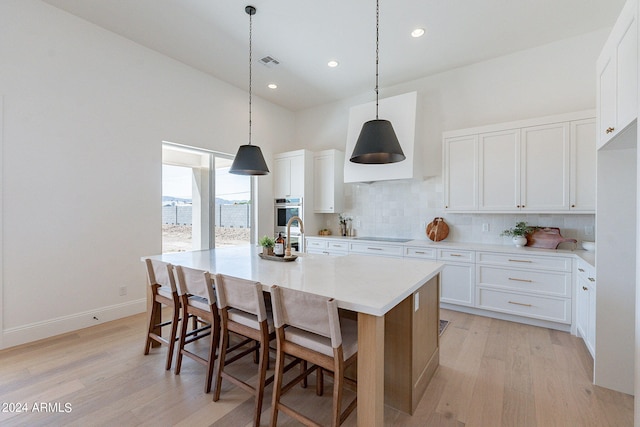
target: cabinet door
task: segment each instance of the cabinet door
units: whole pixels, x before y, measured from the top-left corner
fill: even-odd
[[[319,213],[337,213],[343,211],[343,173],[344,153],[337,150],[327,150],[322,152],[314,154],[314,212]]]
[[[521,192],[520,205],[522,210],[533,211],[556,211],[569,210],[570,146],[569,123],[559,123],[555,124],[523,128],[521,136]]]
[[[595,212],[596,182],[596,142],[595,119],[588,119],[571,123],[571,192],[571,204],[570,209],[573,211],[582,211]]]
[[[588,321],[587,336],[586,340],[587,344],[592,356],[595,360],[595,356],[596,326],[596,293],[597,291],[595,286],[590,285],[588,288],[589,302],[589,310]]]
[[[452,263],[446,263],[441,275],[441,302],[469,306],[474,306],[475,289],[475,273],[474,264]]]
[[[616,87],[615,60],[612,54],[608,52],[600,57],[598,63],[597,98],[598,148],[604,145],[613,135],[616,124],[616,96],[615,98]]]
[[[279,198],[286,197],[291,195],[291,165],[290,158],[286,157],[282,158],[278,158],[274,159],[274,169],[273,173],[274,185],[274,197]]]
[[[464,211],[477,210],[478,206],[477,199],[477,190],[478,186],[477,175],[477,135],[471,135],[462,137],[450,138],[445,139],[444,144],[444,167],[445,175],[444,180],[445,190],[445,209],[452,211]]]
[[[589,318],[589,288],[584,277],[578,275],[578,279],[577,283],[578,287],[577,291],[576,312],[576,325],[579,335],[582,337],[586,345],[588,338],[589,326],[588,322]]]
[[[520,136],[519,130],[509,130],[509,131],[479,134],[479,210],[486,210],[511,211],[519,209],[520,201],[520,150],[519,146]]]
[[[290,191],[289,195],[293,197],[301,197],[305,196],[304,187],[305,179],[304,156],[300,155],[299,156],[291,157],[290,160],[290,181],[289,188],[290,186]]]
[[[627,13],[626,9],[616,24],[620,32],[615,39],[616,75],[616,131],[620,131],[633,121],[637,116],[637,83],[638,79],[637,70],[638,55],[637,22],[635,7],[632,7]]]

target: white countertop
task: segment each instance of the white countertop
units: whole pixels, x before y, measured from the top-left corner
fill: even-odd
[[[435,242],[428,240],[423,240],[417,239],[404,242],[388,242],[362,239],[364,238],[337,236],[331,235],[327,236],[313,235],[308,235],[307,238],[330,239],[334,239],[352,242],[367,242],[388,245],[398,245],[408,247],[418,247],[441,248],[463,250],[482,251],[486,251],[515,254],[540,255],[577,256],[586,261],[593,266],[595,266],[595,252],[578,249],[547,249],[527,247],[518,248],[513,245],[502,245],[447,241]],[[569,242],[562,245],[573,246]]]
[[[183,252],[146,257],[184,266],[261,282],[267,291],[271,285],[284,286],[334,298],[341,308],[377,316],[381,316],[414,292],[443,269],[443,264],[424,260],[404,258],[386,258],[352,254],[340,257],[331,257],[323,255],[299,254],[297,260],[290,262],[280,262],[261,259],[257,253],[262,249],[247,246],[198,251]]]

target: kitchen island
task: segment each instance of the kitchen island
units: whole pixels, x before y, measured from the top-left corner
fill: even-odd
[[[405,412],[412,413],[425,390],[439,362],[438,326],[439,322],[439,275],[444,265],[422,260],[385,258],[360,255],[350,255],[342,257],[328,257],[320,255],[302,254],[293,262],[278,262],[261,259],[253,246],[237,247],[159,255],[149,257],[174,264],[261,282],[266,293],[273,284],[334,298],[340,308],[358,314],[358,396],[357,419],[359,426],[382,426],[384,418],[384,402]]]

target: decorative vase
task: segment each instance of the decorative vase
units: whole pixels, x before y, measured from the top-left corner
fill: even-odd
[[[274,255],[274,248],[272,247],[263,247],[263,252],[262,250],[263,255],[272,256]]]
[[[514,236],[512,240],[515,246],[518,247],[522,247],[526,245],[527,243],[527,238],[523,236]]]

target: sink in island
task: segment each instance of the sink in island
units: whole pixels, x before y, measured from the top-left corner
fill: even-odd
[[[334,298],[340,308],[358,314],[357,422],[358,426],[382,426],[384,418],[384,403],[408,413],[412,413],[423,394],[439,362],[438,326],[439,322],[439,275],[444,265],[426,260],[386,258],[361,255],[349,255],[341,257],[331,257],[303,253],[293,262],[282,263],[261,259],[255,247],[245,246],[160,255],[149,257],[174,264],[261,282],[266,293],[273,284]]]

